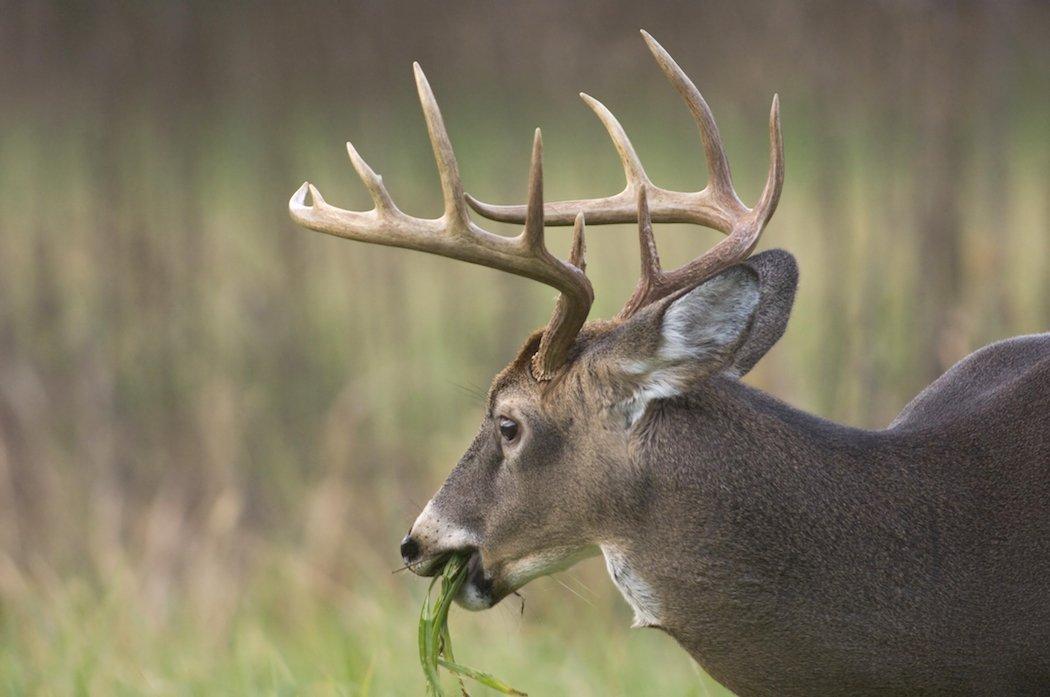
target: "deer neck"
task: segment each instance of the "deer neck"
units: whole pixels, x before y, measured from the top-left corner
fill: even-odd
[[[638,436],[641,440],[634,458],[639,479],[634,487],[635,499],[601,545],[611,577],[635,611],[635,626],[658,626],[672,635],[699,659],[748,646],[750,633],[768,631],[787,596],[800,591],[798,571],[813,562],[798,555],[820,555],[820,545],[802,544],[792,535],[803,534],[813,519],[823,526],[834,520],[849,520],[849,498],[837,495],[833,480],[862,472],[888,443],[886,434],[843,427],[792,408],[735,380],[716,377],[702,392],[652,405]]]

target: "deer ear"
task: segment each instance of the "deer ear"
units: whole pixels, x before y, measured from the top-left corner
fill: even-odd
[[[735,265],[687,292],[677,294],[643,309],[628,320],[617,333],[613,367],[615,387],[614,409],[623,415],[628,426],[642,417],[650,401],[682,395],[708,376],[731,366],[736,350],[742,343],[750,326],[760,299],[759,280],[756,273],[744,265]]]
[[[730,268],[687,292],[678,294],[644,309],[625,323],[616,341],[618,384],[617,409],[631,425],[642,415],[651,401],[684,394],[712,374],[721,373],[737,377],[747,372],[783,334],[793,301],[797,278],[797,269],[792,255],[780,250],[771,250]]]
[[[772,347],[784,333],[792,309],[798,283],[798,268],[795,258],[785,250],[776,249],[765,251],[750,258],[743,264],[754,272],[759,280],[759,301],[751,326],[741,345],[735,350],[732,363],[723,371],[737,377],[745,375]]]

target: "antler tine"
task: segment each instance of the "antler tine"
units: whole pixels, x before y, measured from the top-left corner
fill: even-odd
[[[578,213],[575,221],[570,256],[570,263],[581,271],[586,272],[584,228],[585,226],[585,213]]]
[[[709,178],[708,187],[719,193],[720,197],[728,197],[741,206],[733,188],[730,167],[715,119],[709,106],[695,85],[671,56],[647,31],[641,29],[641,34],[658,65],[686,103],[699,129],[704,148]]]
[[[603,124],[615,147],[623,168],[627,184],[627,191],[635,191],[640,188],[652,185],[623,127],[609,109],[596,99],[585,93],[580,92],[580,97],[592,110]]]
[[[566,360],[577,335],[586,320],[593,298],[593,291],[588,281],[585,286],[573,286],[563,289],[556,302],[554,311],[541,340],[538,350],[533,356],[531,366],[534,377],[540,380],[549,380]],[[540,258],[547,258],[556,263],[560,263],[548,253],[544,243],[544,217],[541,131],[538,127],[535,132],[530,168],[529,189],[525,227],[521,235],[524,245]],[[584,273],[585,267],[584,219],[582,213],[577,216],[570,256],[570,265],[586,280]]]
[[[635,290],[616,318],[625,320],[636,312],[650,296],[658,292],[665,276],[663,272],[655,240],[646,190],[640,189],[637,198],[637,208],[640,254],[640,277]]]
[[[384,184],[381,177],[365,162],[351,142],[347,141],[346,146],[349,158],[353,167],[372,198],[375,209],[380,212],[399,212]]]
[[[529,180],[529,201],[524,231],[516,237],[508,238],[487,231],[471,222],[453,149],[434,95],[420,67],[415,63],[414,69],[418,91],[441,183],[444,205],[443,217],[432,219],[412,217],[398,209],[378,174],[366,163],[351,143],[347,143],[347,151],[352,164],[372,198],[374,209],[366,212],[349,211],[329,205],[311,183],[304,183],[289,201],[289,214],[300,225],[324,233],[359,241],[416,250],[487,266],[542,282],[560,291],[554,314],[534,358],[534,376],[538,379],[550,379],[565,360],[593,302],[593,289],[583,270],[582,222],[573,246],[572,263],[563,262],[549,253],[544,244],[544,214],[542,186],[542,140],[538,128],[535,134]]]
[[[775,211],[779,201],[783,186],[785,174],[783,142],[780,119],[780,109],[779,94],[774,94],[771,106],[769,121],[769,134],[770,142],[769,157],[770,161],[766,184],[758,202],[755,207],[756,214],[760,217],[763,226],[767,223]]]
[[[542,138],[541,131],[538,127],[534,133],[533,145],[529,172],[527,213],[522,234],[523,241],[528,248],[534,251],[545,250],[544,228],[543,190],[542,149]]]
[[[564,292],[557,299],[553,314],[541,339],[540,346],[532,358],[532,371],[537,380],[547,380],[553,377],[557,368],[566,361],[576,336],[586,320],[590,304],[593,300],[593,295],[589,296],[585,305],[582,298],[576,298]],[[570,262],[582,274],[585,269],[585,241],[584,237],[585,217],[581,211],[577,216],[574,225]]]
[[[434,94],[424,73],[418,62],[413,62],[413,68],[419,96],[440,179],[446,217],[453,218],[465,223],[469,220],[469,214],[464,201],[464,192],[455,155]]]

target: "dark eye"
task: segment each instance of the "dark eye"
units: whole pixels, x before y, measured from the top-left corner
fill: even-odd
[[[511,419],[506,417],[499,417],[499,429],[501,434],[505,441],[512,442],[517,438],[518,432],[518,423]]]

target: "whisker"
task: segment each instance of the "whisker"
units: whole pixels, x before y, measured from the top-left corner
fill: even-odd
[[[473,385],[469,385],[450,380],[449,383],[461,391],[479,401],[484,402],[486,394],[480,387]]]
[[[566,573],[565,576],[574,583],[580,588],[590,595],[592,598],[596,598],[597,594],[585,583],[580,578],[575,575],[570,573]]]
[[[589,599],[567,584],[562,581],[556,576],[551,575],[550,578],[551,578],[564,588],[583,601],[591,607],[595,607],[593,602]]]
[[[393,570],[391,573],[396,574],[406,570],[410,570],[414,568],[440,559],[444,554],[437,555],[418,560],[418,561],[405,564],[404,565]]]

